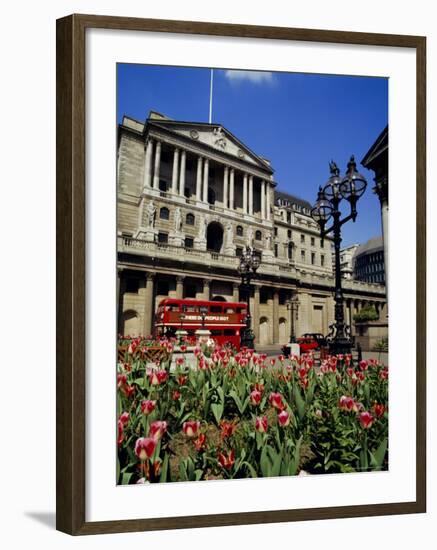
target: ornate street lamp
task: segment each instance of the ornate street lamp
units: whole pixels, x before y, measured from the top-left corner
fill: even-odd
[[[341,177],[337,166],[332,160],[329,166],[331,175],[326,185],[319,188],[317,200],[310,214],[320,227],[320,233],[322,240],[332,231],[335,251],[335,322],[331,325],[327,340],[331,354],[350,354],[353,344],[350,326],[346,325],[344,320],[343,295],[341,280],[340,255],[341,235],[341,226],[351,220],[355,222],[357,216],[356,203],[365,191],[367,184],[366,178],[357,172],[354,156],[350,157],[345,176]],[[350,203],[350,214],[342,219],[339,207],[343,198]],[[327,222],[332,218],[332,225],[326,229]]]
[[[295,322],[298,318],[298,311],[300,303],[297,294],[294,294],[293,297],[286,302],[287,311],[291,311],[290,343],[296,343],[295,326]]]
[[[251,280],[255,277],[256,272],[260,265],[260,258],[250,246],[247,246],[240,258],[240,263],[238,267],[238,272],[241,278],[240,290],[244,300],[247,304],[246,327],[242,329],[240,336],[240,342],[242,347],[244,346],[250,349],[254,349],[254,334],[251,328],[250,298],[251,292]]]

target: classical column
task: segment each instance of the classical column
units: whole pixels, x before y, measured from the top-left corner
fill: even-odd
[[[384,262],[385,282],[386,292],[388,296],[389,261],[388,248],[388,234],[389,224],[388,220],[389,214],[388,176],[383,174],[383,176],[375,179],[376,184],[373,190],[377,194],[380,201],[383,239],[384,251]],[[384,315],[387,316],[388,312]]]
[[[152,325],[152,321],[154,313],[153,300],[153,292],[154,276],[151,272],[146,275],[146,282],[144,297],[144,314],[143,335],[146,337],[151,335],[153,327]]]
[[[239,302],[239,288],[240,284],[238,283],[233,283],[233,298],[232,296],[233,302]]]
[[[123,303],[123,296],[125,284],[124,286],[123,282],[122,269],[117,269],[117,330],[120,335],[123,331],[122,323]]]
[[[199,202],[202,198],[202,176],[203,160],[201,156],[198,157],[197,168],[196,189],[196,197]]]
[[[224,166],[223,186],[223,205],[226,209],[228,206],[228,182],[229,170],[228,166]]]
[[[270,187],[268,182],[267,181],[266,190],[266,206],[265,204],[266,212],[266,218],[269,222],[271,218],[270,207]]]
[[[353,308],[354,310],[353,303],[353,299],[349,300],[348,309],[349,307],[349,317],[350,321],[351,333],[352,335],[355,334],[354,322],[353,317],[354,313]]]
[[[150,188],[152,183],[152,163],[153,145],[153,141],[149,138],[146,145],[145,159],[144,174],[144,179],[143,188]]]
[[[260,315],[259,311],[260,301],[260,285],[254,285],[254,296],[252,314],[252,325],[254,332],[256,341],[259,342],[259,325]]]
[[[153,185],[154,189],[159,189],[160,168],[161,146],[161,142],[157,140],[156,144],[155,155],[154,168],[154,172]]]
[[[179,149],[175,148],[174,151],[173,161],[172,182],[172,192],[173,194],[177,194],[178,181],[178,175],[179,153]]]
[[[177,276],[176,279],[176,298],[178,299],[182,299],[183,297],[183,287],[184,277],[180,276]]]
[[[231,168],[230,171],[229,193],[229,207],[232,211],[234,208],[234,188],[235,172],[234,168]]]
[[[206,158],[204,161],[203,185],[203,202],[208,202],[208,192],[209,172],[209,160]]]
[[[247,193],[248,179],[248,175],[245,173],[243,177],[243,212],[246,213],[247,213],[248,209],[247,208]]]
[[[248,213],[251,215],[253,215],[253,177],[251,174],[249,177],[249,183],[248,202]]]
[[[180,172],[179,188],[179,192],[180,196],[184,197],[185,195],[185,185],[186,163],[186,151],[182,149],[181,153]]]
[[[273,343],[278,343],[279,341],[279,294],[278,290],[274,290],[273,297]]]
[[[262,180],[261,183],[261,218],[263,221],[266,217],[265,206],[266,199],[265,192],[266,185],[264,180]]]

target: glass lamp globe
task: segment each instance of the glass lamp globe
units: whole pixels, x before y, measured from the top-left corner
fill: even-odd
[[[319,188],[318,197],[316,202],[314,206],[311,211],[311,215],[314,220],[319,224],[324,224],[328,221],[332,214],[333,207],[330,201],[326,199],[325,193],[325,189]]]
[[[367,182],[363,175],[362,175],[357,171],[354,156],[352,156],[347,166],[346,174],[341,183],[339,189],[342,196],[344,198],[347,200],[358,200],[362,195],[364,193],[367,186]]]
[[[339,196],[339,189],[342,182],[342,178],[340,176],[340,172],[338,167],[334,161],[331,161],[329,166],[330,168],[331,175],[323,190],[326,198],[330,200]]]

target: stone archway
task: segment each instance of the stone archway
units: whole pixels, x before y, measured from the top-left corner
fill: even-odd
[[[212,297],[211,301],[225,302],[228,300],[222,296],[216,295]]]
[[[267,317],[261,317],[259,323],[259,344],[262,345],[266,345],[270,343],[270,336],[269,331],[270,333],[269,321]]]
[[[207,232],[207,250],[218,253],[220,253],[223,245],[223,227],[219,222],[213,221],[208,225]]]
[[[139,317],[136,311],[132,310],[128,310],[123,312],[122,319],[122,334],[126,336],[131,336],[135,337],[139,335]]]

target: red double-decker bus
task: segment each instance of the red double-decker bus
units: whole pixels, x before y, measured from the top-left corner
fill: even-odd
[[[195,331],[203,326],[202,321],[202,315],[204,315],[204,328],[210,330],[212,338],[220,345],[230,344],[238,350],[240,349],[240,331],[245,326],[247,310],[246,303],[197,300],[193,299],[178,299],[166,298],[161,301],[156,312],[154,329],[156,336],[174,336],[177,329],[187,330],[189,340],[195,341]]]

